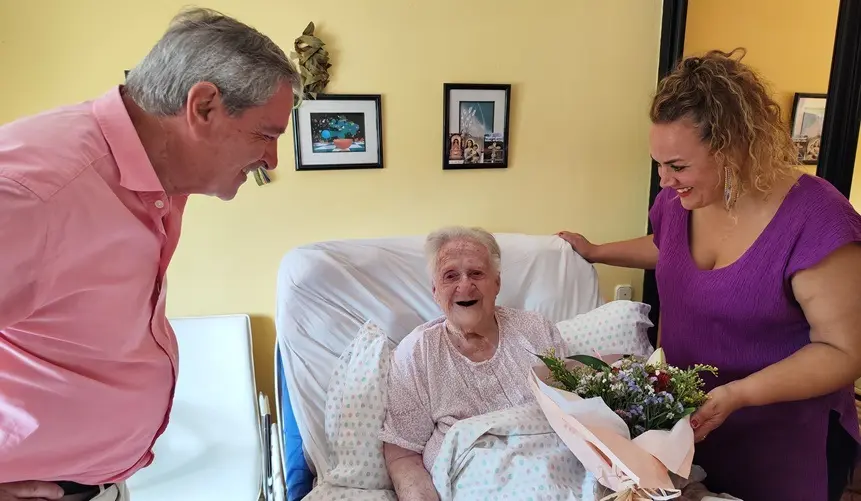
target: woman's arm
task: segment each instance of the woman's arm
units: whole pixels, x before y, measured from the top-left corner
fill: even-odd
[[[611,266],[649,270],[655,269],[658,257],[658,249],[654,244],[652,235],[647,235],[640,238],[598,245],[594,254],[595,258],[595,262]]]
[[[634,239],[604,244],[593,244],[579,234],[567,232],[560,232],[559,236],[568,242],[576,252],[590,262],[619,267],[651,270],[656,267],[658,256],[658,249],[654,243],[652,234]]]
[[[792,281],[792,290],[811,326],[811,343],[788,358],[738,382],[737,390],[744,404],[751,405],[766,405],[772,403],[807,399],[825,395],[851,384],[861,376],[861,281],[861,247],[852,243],[837,250],[819,264],[796,274]]]
[[[384,454],[389,475],[392,480],[399,501],[438,501],[439,498],[429,473],[424,467],[422,455],[389,443],[384,443]]]
[[[817,265],[797,273],[792,280],[792,290],[811,326],[810,343],[789,357],[745,378],[715,389],[710,395],[710,400],[691,418],[699,441],[720,424],[727,416],[739,408],[802,400],[823,396],[850,385],[861,376],[861,293],[861,247],[851,244],[837,250]]]

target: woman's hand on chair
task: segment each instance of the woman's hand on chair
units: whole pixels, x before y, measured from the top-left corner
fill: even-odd
[[[595,250],[598,246],[588,241],[583,235],[566,231],[562,231],[556,234],[571,245],[572,249],[585,259],[585,260],[593,264]]]
[[[32,481],[25,481],[0,484],[0,501],[31,501],[58,500],[64,496],[64,492],[62,488],[55,483],[50,482]]]

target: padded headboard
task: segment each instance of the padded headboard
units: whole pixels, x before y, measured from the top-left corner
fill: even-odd
[[[417,326],[442,314],[432,297],[429,274],[423,252],[424,236],[322,242],[296,248],[284,256],[278,273],[276,322],[279,348],[283,355],[284,373],[290,401],[309,462],[315,471],[326,468],[328,453],[324,429],[325,392],[337,361],[364,322],[372,318],[397,343]],[[569,245],[555,236],[536,236],[517,234],[496,234],[502,251],[501,272],[502,285],[497,304],[540,312],[556,323],[597,307],[602,303],[595,268],[572,251]]]

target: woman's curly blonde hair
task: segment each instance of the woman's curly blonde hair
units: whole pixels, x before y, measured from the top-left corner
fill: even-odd
[[[732,202],[752,188],[767,196],[779,179],[789,176],[796,170],[797,151],[792,141],[788,126],[781,117],[780,107],[772,98],[762,78],[750,67],[740,62],[746,53],[745,49],[738,48],[729,53],[713,50],[702,56],[686,58],[679,63],[675,70],[661,81],[651,106],[650,117],[653,123],[664,124],[685,118],[691,119],[699,128],[702,140],[708,144],[718,165],[726,168],[730,178]],[[742,54],[734,60],[735,53]]]

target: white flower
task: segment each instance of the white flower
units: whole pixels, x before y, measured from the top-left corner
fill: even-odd
[[[662,365],[666,363],[665,358],[664,352],[663,352],[662,348],[657,348],[648,359],[646,363],[648,365]]]

